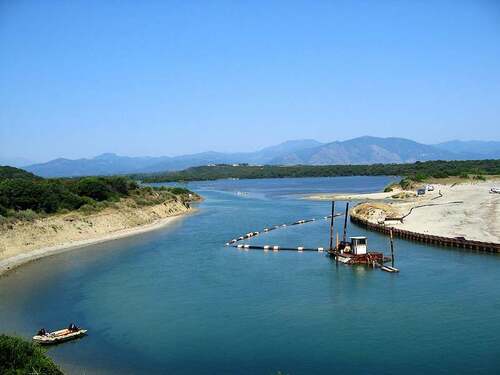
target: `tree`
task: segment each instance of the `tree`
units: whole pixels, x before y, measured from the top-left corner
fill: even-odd
[[[61,375],[63,374],[50,358],[47,357],[40,346],[26,341],[20,338],[0,335],[0,374],[9,375],[37,374],[52,375]]]
[[[89,197],[95,200],[99,201],[103,201],[108,199],[111,197],[112,193],[108,186],[102,179],[95,177],[87,177],[80,180],[76,183],[76,190],[78,195],[83,196]]]

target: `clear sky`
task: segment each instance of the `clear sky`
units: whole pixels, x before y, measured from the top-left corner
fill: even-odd
[[[500,140],[500,0],[403,1],[343,1],[133,1],[89,0],[55,1],[0,0],[0,158],[22,157],[41,162],[60,156],[72,158],[93,156],[107,151],[127,155],[173,155],[210,150],[222,151],[253,150],[289,139],[312,138],[322,141],[342,140],[363,135],[404,137],[427,143],[456,139]]]

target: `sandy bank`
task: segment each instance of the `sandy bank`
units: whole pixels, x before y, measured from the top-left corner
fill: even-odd
[[[305,197],[305,199],[316,200],[341,200],[345,201],[350,200],[381,200],[390,198],[398,192],[395,191],[393,192],[387,192],[365,193],[352,194],[348,193],[328,194],[321,194],[309,195]]]
[[[121,238],[157,229],[170,223],[191,211],[180,202],[172,201],[145,207],[138,207],[129,201],[124,201],[114,208],[108,208],[98,213],[87,215],[76,213],[52,216],[30,222],[19,222],[13,225],[0,227],[0,274],[32,260],[89,245]]]
[[[500,243],[500,194],[489,194],[490,187],[500,185],[500,180],[493,181],[466,183],[455,185],[434,185],[436,190],[420,197],[414,197],[403,200],[390,199],[380,202],[369,202],[360,204],[353,209],[353,213],[371,222],[380,224],[385,222],[385,225],[418,233],[455,238],[456,237],[463,237],[467,239],[486,242]],[[396,218],[404,217],[402,222],[395,220],[387,221],[387,218]]]

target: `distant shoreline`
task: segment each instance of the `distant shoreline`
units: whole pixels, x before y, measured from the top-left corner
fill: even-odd
[[[146,183],[176,182],[204,181],[224,179],[255,179],[278,178],[346,177],[363,176],[412,176],[444,178],[453,176],[458,177],[462,175],[477,175],[479,169],[483,175],[498,175],[500,170],[500,160],[493,160],[432,161],[398,164],[363,164],[341,165],[259,165],[237,164],[231,165],[225,164],[198,166],[178,171],[134,174],[129,176]],[[444,172],[449,170],[449,174]]]
[[[130,227],[118,230],[100,234],[90,238],[75,240],[70,240],[59,244],[48,246],[44,246],[39,248],[26,251],[10,256],[4,259],[0,260],[0,277],[15,269],[23,265],[39,259],[61,253],[78,249],[97,244],[111,241],[140,234],[159,229],[171,224],[189,214],[196,212],[196,208],[185,209],[187,210],[177,212],[171,216],[163,217],[152,222],[137,226]],[[118,215],[121,213],[114,213]]]

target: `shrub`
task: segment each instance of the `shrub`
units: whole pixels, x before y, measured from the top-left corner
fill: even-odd
[[[391,198],[396,199],[406,199],[415,196],[415,194],[413,193],[403,192],[401,192],[391,196]]]
[[[79,208],[79,212],[80,211],[85,214],[90,214],[96,212],[98,209],[96,205],[96,203],[92,204],[85,204]]]
[[[171,187],[166,189],[168,190],[168,191],[176,195],[186,195],[190,193],[191,193],[191,191],[185,188],[177,187]]]
[[[389,184],[389,185],[385,187],[384,192],[391,192],[398,187],[399,187],[399,184],[397,183],[393,183]]]
[[[119,194],[124,196],[129,194],[130,190],[134,190],[138,188],[138,186],[136,182],[126,177],[120,176],[113,177],[109,177],[103,178],[104,182],[108,184],[111,190]]]
[[[28,210],[17,211],[15,215],[18,219],[29,221],[33,221],[39,217],[39,215],[34,211],[30,209],[26,209]]]
[[[59,375],[63,374],[50,358],[47,357],[41,347],[35,344],[28,342],[23,339],[4,335],[0,335],[0,374],[11,375],[32,374]]]
[[[408,178],[403,178],[400,182],[400,186],[405,190],[410,190],[412,187],[414,183],[414,181]]]
[[[78,181],[75,187],[76,191],[79,195],[88,197],[93,199],[97,201],[102,201],[108,199],[111,195],[111,191],[107,184],[101,179],[96,177],[88,177],[82,179]]]
[[[45,196],[42,186],[38,183],[34,183],[30,180],[15,179],[0,181],[0,202],[3,206],[17,210],[25,210],[27,209],[40,210],[42,200],[40,198]]]
[[[136,197],[134,197],[134,202],[139,206],[144,206],[148,205],[148,200],[142,197],[138,196]]]
[[[449,174],[447,172],[443,171],[437,171],[439,172],[434,172],[432,176],[435,178],[444,178],[449,177]]]
[[[53,181],[13,179],[0,182],[0,204],[6,208],[11,208],[15,210],[25,210],[30,209],[38,212],[43,211],[47,213],[57,212],[61,207],[71,209],[77,208],[83,204],[82,199],[68,190],[60,184]]]
[[[414,181],[422,182],[428,177],[424,174],[422,173],[417,173],[414,178],[416,180]]]

